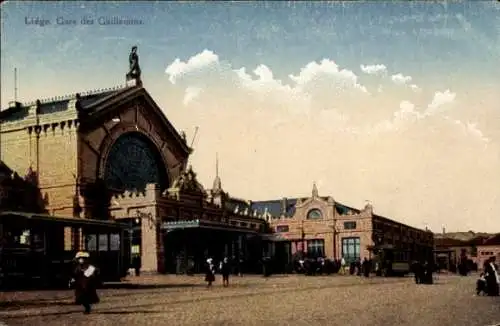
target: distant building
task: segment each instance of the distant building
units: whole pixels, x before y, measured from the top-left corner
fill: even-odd
[[[431,232],[414,228],[382,216],[374,214],[372,205],[367,203],[363,209],[357,209],[337,202],[331,197],[319,196],[315,183],[310,197],[302,198],[285,198],[278,200],[260,201],[252,202],[252,207],[269,222],[271,230],[275,233],[272,237],[275,244],[273,251],[276,256],[284,260],[289,260],[292,255],[302,251],[314,256],[323,256],[333,259],[340,259],[344,257],[348,262],[372,257],[372,247],[385,244],[410,251],[426,252],[431,256],[433,247],[433,236]]]
[[[434,239],[435,247],[435,257],[436,261],[442,268],[455,271],[460,262],[460,258],[464,256],[473,263],[477,265],[478,269],[482,269],[486,260],[493,256],[497,257],[497,260],[500,260],[500,234],[493,234],[475,233],[471,232],[457,232],[444,237],[442,234],[436,234]],[[470,238],[470,234],[476,235]],[[460,240],[464,238],[468,240]]]

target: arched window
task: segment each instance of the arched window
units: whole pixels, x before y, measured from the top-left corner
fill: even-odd
[[[322,219],[322,214],[321,210],[317,209],[311,209],[308,213],[307,215],[307,219],[312,220]]]

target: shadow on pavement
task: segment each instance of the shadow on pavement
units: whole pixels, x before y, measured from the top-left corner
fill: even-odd
[[[0,302],[0,309],[16,310],[20,309],[31,308],[50,307],[55,306],[71,306],[75,304],[72,302],[55,300],[45,299],[41,299],[39,300],[16,300],[6,301]]]
[[[72,293],[68,293],[68,296],[62,298],[42,299],[20,300],[5,300],[0,301],[0,309],[15,310],[30,308],[37,308],[53,306],[69,306],[74,305]],[[114,289],[137,290],[163,289],[176,288],[185,288],[204,287],[204,284],[143,284],[121,283],[106,283],[98,289]],[[110,293],[105,295],[107,297],[113,297],[130,295],[132,293]],[[133,292],[132,294],[148,293],[149,292]]]
[[[137,314],[157,314],[166,313],[166,311],[154,310],[135,310],[133,311],[98,311],[92,312],[92,314],[107,315],[118,315]]]
[[[367,286],[374,285],[374,283],[358,284],[347,283],[349,284],[322,285],[302,287],[303,288],[275,288],[270,291],[243,293],[231,293],[228,295],[224,295],[220,292],[218,292],[219,295],[215,296],[203,297],[194,299],[192,298],[185,298],[168,302],[168,305],[180,304],[188,302],[192,303],[193,302],[199,303],[200,302],[223,299],[227,300],[234,299],[241,297],[250,297],[263,295],[267,295],[285,292],[305,292],[323,289],[358,286]],[[130,311],[122,312],[117,312],[112,310],[100,309],[94,312],[96,314],[109,314],[130,313],[128,314],[137,313],[137,308],[141,309],[158,305],[157,301],[152,303],[129,305],[126,307]],[[82,313],[79,311],[71,310],[73,311],[61,312],[37,313],[36,315],[4,316],[4,318],[13,319],[47,316],[66,315],[76,313]],[[395,282],[393,283],[380,284],[378,285],[389,286],[395,284],[402,283],[404,282]],[[158,313],[160,312],[146,311],[149,313]],[[210,288],[208,292],[212,291]]]
[[[155,289],[178,288],[200,287],[207,286],[200,283],[191,283],[169,284],[140,284],[134,283],[118,282],[116,283],[106,283],[101,286],[100,285],[100,289]]]

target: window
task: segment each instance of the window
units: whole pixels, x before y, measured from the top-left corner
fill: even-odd
[[[276,232],[289,232],[289,226],[287,225],[278,225],[280,226],[276,226]]]
[[[106,234],[100,234],[99,237],[99,251],[107,251],[108,249],[108,235]]]
[[[91,234],[86,236],[86,250],[89,251],[96,251],[97,249],[97,237],[95,234]]]
[[[110,237],[110,250],[113,251],[119,251],[120,249],[120,235],[118,234],[111,234]]]
[[[344,229],[348,230],[352,230],[356,229],[356,225],[357,226],[355,221],[350,221],[348,222],[344,222]]]
[[[358,237],[352,237],[348,238],[342,238],[342,255],[348,264],[349,263],[355,261],[359,259],[360,259],[360,238]]]
[[[307,217],[307,219],[311,219],[313,220],[320,219],[322,218],[322,214],[320,210],[318,209],[312,209],[308,212]]]
[[[316,239],[314,240],[308,240],[307,243],[307,250],[308,256],[312,257],[313,258],[320,257],[324,257],[324,240],[322,239]]]

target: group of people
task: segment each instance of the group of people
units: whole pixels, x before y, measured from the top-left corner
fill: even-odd
[[[434,268],[433,264],[426,261],[422,262],[415,261],[412,265],[412,271],[414,275],[415,283],[418,284],[433,284],[433,273],[435,268]]]
[[[500,278],[498,269],[498,265],[496,263],[496,258],[493,256],[486,261],[484,265],[483,273],[481,273],[479,278],[477,281],[477,286],[476,291],[477,295],[484,294],[491,296],[499,296],[499,290]]]
[[[217,268],[213,259],[214,258],[208,258],[206,262],[206,267],[205,280],[207,283],[207,287],[211,289],[213,282],[215,282],[215,276],[217,272]],[[229,276],[231,272],[231,266],[228,258],[226,257],[219,263],[218,270],[222,276],[223,286],[228,288],[229,284]]]

